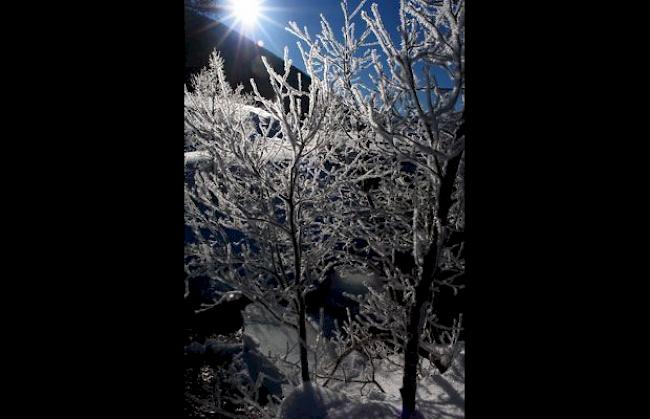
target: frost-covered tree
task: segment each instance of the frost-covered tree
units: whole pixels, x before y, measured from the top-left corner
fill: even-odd
[[[204,163],[195,166],[192,180],[187,182],[185,190],[185,205],[186,223],[193,231],[193,242],[186,244],[186,268],[190,275],[205,274],[238,290],[266,310],[279,321],[296,330],[299,337],[300,374],[303,382],[310,381],[306,339],[306,318],[304,292],[311,285],[321,280],[328,270],[335,241],[330,232],[333,224],[330,215],[336,206],[334,175],[335,168],[328,164],[332,151],[331,142],[330,89],[327,78],[320,79],[311,65],[312,57],[305,57],[311,85],[304,91],[299,78],[299,86],[293,87],[287,81],[291,65],[286,48],[284,74],[277,74],[263,57],[275,95],[272,99],[261,97],[252,79],[254,96],[242,95],[242,87],[233,90],[225,78],[222,59],[215,53],[211,56],[209,66],[193,78],[191,91],[185,92],[186,156]]]
[[[369,297],[360,301],[362,307],[359,324],[350,330],[349,348],[366,345],[377,336],[381,337],[379,352],[385,355],[398,347],[403,355],[404,373],[402,389],[403,417],[408,418],[414,414],[418,364],[423,353],[439,363],[433,345],[443,334],[452,348],[457,339],[460,324],[439,325],[434,312],[437,291],[443,287],[458,288],[453,279],[464,272],[462,241],[450,239],[464,230],[463,171],[464,161],[463,106],[464,78],[464,2],[453,0],[401,0],[399,6],[400,24],[396,41],[384,25],[376,3],[372,5],[370,14],[362,10],[363,2],[349,14],[347,0],[342,3],[344,17],[343,40],[339,41],[324,17],[321,34],[313,38],[293,22],[288,29],[307,43],[320,63],[327,63],[334,78],[337,97],[349,110],[347,119],[341,125],[350,141],[345,144],[344,155],[352,173],[360,175],[346,179],[350,187],[340,189],[342,202],[354,203],[338,211],[343,221],[339,233],[346,237],[349,264],[362,265],[382,278],[383,287],[371,288]],[[358,12],[368,27],[359,38],[354,38],[354,24],[350,21]],[[363,82],[361,76],[365,66],[371,66],[370,82]],[[370,49],[369,34],[373,35],[379,50]]]
[[[366,14],[363,0],[351,11],[343,0],[344,28],[338,36],[323,16],[321,33],[314,37],[291,21],[288,29],[306,43],[306,49],[299,45],[312,85],[305,91],[286,82],[291,64],[285,49],[285,74],[277,74],[265,61],[275,98],[262,98],[253,82],[255,96],[246,96],[226,83],[221,58],[213,54],[208,67],[194,78],[192,91],[185,91],[186,159],[196,164],[186,188],[186,222],[193,232],[193,242],[187,245],[187,269],[190,275],[206,274],[244,293],[280,321],[296,330],[300,339],[300,368],[302,381],[310,381],[306,336],[305,292],[324,278],[334,265],[361,268],[381,279],[381,286],[371,286],[367,298],[357,298],[362,308],[357,320],[342,327],[345,333],[337,335],[335,357],[330,364],[324,359],[315,373],[325,380],[333,379],[345,356],[360,352],[372,363],[378,358],[400,358],[404,373],[401,391],[404,419],[414,415],[419,363],[424,356],[444,370],[445,363],[435,344],[443,341],[453,350],[461,323],[441,324],[435,315],[436,299],[442,287],[459,288],[454,279],[464,272],[463,241],[457,238],[464,229],[463,175],[464,157],[463,101],[464,85],[464,6],[461,0],[400,0],[398,39],[391,38],[375,3]],[[355,21],[367,27],[356,36]],[[363,382],[377,384],[372,373]]]

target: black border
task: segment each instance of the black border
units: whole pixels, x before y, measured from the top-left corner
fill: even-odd
[[[183,15],[180,2],[64,6],[42,11],[41,18],[16,18],[20,40],[27,29],[37,34],[37,42],[27,42],[13,63],[18,73],[5,84],[18,90],[7,153],[15,163],[4,176],[9,182],[6,227],[9,267],[18,269],[6,279],[10,347],[18,354],[16,390],[27,393],[23,410],[63,411],[67,417],[182,417],[183,386],[179,329],[183,241],[182,218],[182,143]],[[592,170],[617,157],[592,154],[614,130],[605,130],[599,122],[612,119],[603,90],[593,93],[603,80],[588,59],[594,50],[609,52],[606,35],[591,39],[580,25],[591,22],[612,24],[613,18],[595,21],[582,9],[540,3],[467,1],[467,227],[468,277],[466,418],[580,417],[601,404],[578,394],[591,378],[602,361],[592,346],[578,340],[602,318],[591,318],[587,308],[609,300],[593,297],[590,291],[601,289],[600,277],[615,245],[602,235],[618,221],[614,213],[602,208],[601,192],[612,187],[594,179]],[[620,117],[616,130],[630,118]]]
[[[65,417],[183,417],[183,381],[180,313],[183,267],[183,160],[182,83],[184,79],[183,4],[175,2],[28,5],[32,10],[6,11],[7,20],[15,21],[8,42],[20,41],[20,56],[8,57],[7,64],[18,72],[5,80],[7,88],[16,88],[16,99],[6,99],[13,111],[6,126],[6,161],[13,164],[4,177],[12,187],[5,190],[10,214],[5,216],[7,253],[6,287],[3,300],[12,329],[7,329],[8,367],[16,368],[8,385],[22,397],[15,399],[17,410],[34,417],[47,417],[60,413]]]

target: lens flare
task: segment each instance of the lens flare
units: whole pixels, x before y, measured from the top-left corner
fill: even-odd
[[[260,15],[261,7],[261,0],[230,0],[230,8],[235,21],[240,24],[245,28],[249,29],[255,26]]]

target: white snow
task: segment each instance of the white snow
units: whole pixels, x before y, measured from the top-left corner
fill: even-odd
[[[281,323],[274,318],[265,310],[251,303],[243,313],[245,327],[244,334],[249,336],[259,343],[258,351],[264,354],[270,353],[274,355],[281,356],[287,354],[286,360],[289,362],[299,363],[299,357],[298,336],[297,331]],[[307,322],[307,341],[308,345],[314,345],[318,332],[311,322]],[[310,355],[310,364],[313,360]]]
[[[402,403],[399,390],[402,385],[402,368],[384,360],[376,369],[375,376],[377,381],[385,392],[381,392],[377,387],[368,384],[362,393],[362,384],[333,382],[328,386],[328,390],[344,396],[349,400],[348,405],[339,412],[329,412],[327,418],[363,418],[394,419],[398,417],[401,411]],[[431,365],[431,373],[419,379],[416,401],[419,417],[429,419],[460,419],[465,417],[464,348],[461,342],[461,348],[457,357],[450,368],[443,374],[439,374]],[[391,359],[396,363],[400,363],[400,359]],[[428,367],[428,360],[423,362]]]
[[[184,160],[186,166],[194,166],[203,163],[210,162],[211,158],[210,154],[206,151],[191,151],[184,153]]]
[[[342,410],[349,402],[347,398],[341,394],[311,383],[307,383],[299,386],[283,400],[279,410],[278,419],[289,419],[300,418],[323,419],[330,418],[332,413]]]
[[[377,365],[376,379],[386,393],[381,392],[376,386],[369,384],[362,389],[362,384],[331,381],[326,389],[314,382],[310,387],[298,386],[291,390],[291,386],[284,386],[285,399],[281,408],[280,419],[308,418],[347,419],[359,418],[394,419],[399,417],[402,403],[399,390],[402,385],[402,368],[392,363],[401,364],[401,359],[391,359]],[[419,380],[416,403],[420,417],[430,419],[459,419],[464,417],[465,406],[464,361],[465,349],[461,341],[459,352],[451,367],[443,374],[439,374],[434,366],[423,360],[423,364],[429,372]],[[298,362],[297,335],[295,331],[280,323],[263,310],[253,304],[247,307],[244,313],[245,323],[245,336],[255,339],[259,345],[256,349],[263,354],[284,355],[288,347],[292,348],[287,358],[290,362]],[[364,360],[360,357],[355,358],[351,356],[345,364],[350,378],[356,378],[360,369],[358,363]],[[317,331],[313,324],[308,323],[308,344],[314,344]],[[309,362],[312,367],[313,357],[310,353]],[[299,378],[291,377],[294,381]]]
[[[260,108],[253,106],[248,105],[244,105],[242,108],[243,111],[247,111],[251,113],[255,114],[262,118],[275,119],[272,114]]]
[[[386,403],[372,402],[363,402],[349,398],[342,394],[328,389],[313,383],[308,383],[301,385],[285,398],[280,407],[278,419],[296,419],[300,418],[319,419],[350,419],[354,418],[363,419],[395,419],[399,413],[394,407]]]

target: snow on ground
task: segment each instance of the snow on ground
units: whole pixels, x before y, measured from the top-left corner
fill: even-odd
[[[424,418],[463,418],[465,409],[464,405],[465,395],[465,352],[464,343],[460,341],[458,354],[450,367],[444,374],[440,374],[434,366],[430,365],[428,360],[423,360],[424,370],[430,371],[418,382],[417,405]],[[345,394],[352,399],[367,403],[372,402],[392,406],[397,412],[401,411],[401,400],[399,390],[402,385],[403,372],[401,365],[401,359],[391,359],[377,366],[375,373],[375,379],[386,393],[382,393],[376,386],[369,384],[362,389],[362,384],[354,384],[338,382],[331,382],[328,387]],[[338,272],[341,278],[350,289],[345,291],[355,294],[359,294],[358,289],[364,283],[371,286],[377,285],[377,278],[370,277],[362,272],[350,271]],[[396,418],[395,414],[386,417]]]
[[[205,167],[209,165],[212,160],[210,154],[206,151],[191,151],[184,153],[184,163],[186,168],[190,168]]]
[[[381,285],[381,279],[375,275],[361,270],[349,269],[337,269],[337,275],[339,279],[336,282],[337,287],[343,291],[350,294],[355,295],[365,294],[367,291],[367,286],[375,287]]]
[[[431,419],[464,419],[465,403],[465,371],[464,362],[465,352],[463,343],[460,343],[461,347],[457,356],[452,365],[444,374],[440,374],[428,361],[423,360],[424,368],[429,373],[419,379],[416,403],[422,418]],[[402,385],[403,371],[400,365],[401,359],[392,359],[378,364],[375,373],[375,378],[384,392],[374,385],[369,384],[362,388],[362,384],[352,383],[332,382],[327,388],[345,395],[356,403],[374,411],[378,409],[386,410],[386,416],[367,416],[381,418],[386,417],[396,418],[400,413],[402,403],[399,390]],[[351,416],[362,418],[366,416]],[[361,411],[362,407],[356,407]]]
[[[348,397],[342,394],[312,383],[301,385],[285,398],[279,409],[278,419],[295,419],[299,418],[320,419],[350,419],[354,418],[363,419],[395,419],[398,415],[398,411],[393,407],[385,403],[370,402],[363,403]]]
[[[342,411],[350,402],[343,394],[309,383],[301,385],[285,398],[280,407],[278,419],[309,418],[316,419],[324,419],[332,417],[327,413]]]
[[[322,419],[394,419],[400,417],[401,403],[395,403],[391,401],[374,401],[351,397],[340,392],[334,391],[313,383],[302,384],[286,397],[280,407],[278,419],[295,419],[299,418]],[[425,419],[438,418],[464,418],[464,412],[441,408],[440,406],[450,404],[444,401],[428,400],[418,400],[417,418]]]
[[[326,389],[319,386],[324,380],[320,380],[311,388],[296,387],[290,395],[291,387],[285,387],[284,392],[287,396],[284,403],[289,405],[294,404],[295,409],[309,408],[308,413],[293,412],[291,417],[286,412],[280,414],[279,418],[344,418],[348,419],[357,418],[389,418],[394,419],[399,416],[402,403],[399,390],[402,384],[402,376],[401,359],[390,359],[376,365],[375,378],[384,391],[371,384],[349,383],[330,381]],[[451,367],[442,375],[427,360],[423,360],[424,370],[429,372],[418,381],[417,404],[421,418],[432,419],[462,419],[465,415],[465,373],[464,362],[465,352],[464,345],[461,341],[459,352]],[[287,362],[299,363],[298,340],[296,331],[280,323],[261,307],[251,303],[244,312],[245,326],[244,334],[253,338],[260,345],[256,348],[261,354],[284,355],[288,350]],[[361,272],[339,272],[342,283],[337,285],[352,294],[361,294],[364,281],[374,280]],[[362,378],[360,364],[364,362],[363,358],[351,356],[345,362],[349,378]],[[315,345],[318,334],[318,324],[308,321],[307,330],[308,345]],[[328,343],[321,340],[322,353],[318,354],[321,363],[333,359],[333,349],[328,347]],[[310,352],[309,361],[313,372],[315,355]],[[290,377],[295,383],[299,377]]]
[[[277,355],[283,355],[289,349],[294,348],[293,350],[289,350],[287,360],[295,363],[298,359],[298,352],[295,346],[297,342],[297,335],[296,331],[282,324],[275,319],[263,309],[253,304],[246,308],[243,314],[244,320],[244,334],[253,338],[259,345],[258,349],[261,353],[266,354],[271,353]]]
[[[264,355],[270,354],[278,356],[282,356],[286,355],[286,361],[293,363],[299,363],[299,355],[298,336],[297,331],[279,322],[265,310],[254,304],[250,304],[243,313],[245,327],[244,334],[251,337],[259,344],[258,351]],[[320,334],[314,324],[307,322],[307,342],[308,346],[315,346],[318,338]],[[310,367],[314,362],[314,357],[311,353],[309,357]],[[321,348],[325,344],[321,337]]]
[[[402,370],[400,366],[401,359],[391,359],[383,362],[376,367],[375,378],[384,391],[371,384],[364,386],[358,383],[347,383],[331,381],[325,390],[319,387],[307,389],[300,386],[295,389],[296,393],[287,396],[285,404],[292,404],[295,398],[298,410],[302,404],[310,406],[309,415],[294,412],[294,417],[285,412],[280,418],[347,418],[374,418],[381,419],[398,417],[401,410],[401,400],[399,390],[402,384]],[[462,342],[459,353],[452,366],[442,375],[424,359],[425,369],[429,371],[418,383],[417,404],[422,419],[463,419],[465,410],[464,361],[465,351]],[[283,325],[262,309],[253,304],[248,306],[244,314],[245,322],[245,335],[252,337],[259,345],[258,350],[263,354],[284,355],[290,347],[287,361],[297,363],[299,358],[296,332],[287,326]],[[308,323],[308,344],[314,344],[318,335],[316,325]],[[348,359],[351,378],[357,375],[359,359]],[[310,353],[310,368],[313,368],[314,357]],[[290,394],[291,388],[285,386],[284,395]],[[328,356],[326,352],[319,355],[322,359]],[[295,381],[299,377],[290,377]]]

